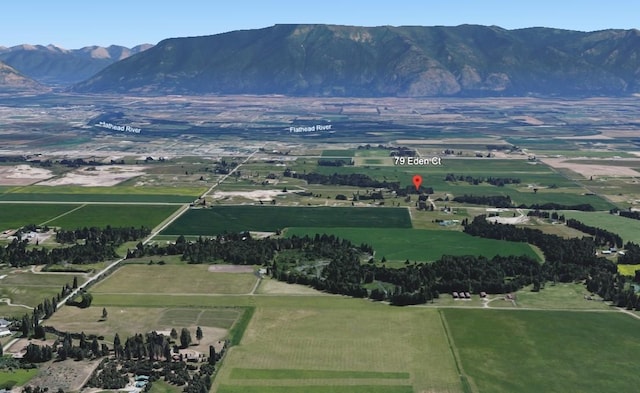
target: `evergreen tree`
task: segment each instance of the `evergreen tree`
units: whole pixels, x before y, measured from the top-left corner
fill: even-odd
[[[182,328],[180,336],[180,340],[181,346],[182,348],[186,348],[190,345],[192,341],[190,333],[188,329],[186,328]]]
[[[201,328],[199,325],[196,330],[196,339],[197,339],[199,343],[203,337],[203,333]]]

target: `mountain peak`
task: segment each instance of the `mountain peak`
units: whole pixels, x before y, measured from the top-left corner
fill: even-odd
[[[79,82],[88,78],[107,66],[151,47],[150,45],[144,44],[131,49],[122,46],[112,45],[106,48],[99,46],[89,46],[79,49],[69,50],[50,43],[48,46],[24,44],[0,50],[0,60],[20,71],[22,74],[46,84],[67,85]]]

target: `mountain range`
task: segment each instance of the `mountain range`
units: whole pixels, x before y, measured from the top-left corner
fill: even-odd
[[[640,91],[640,30],[610,30],[584,32],[545,28],[507,30],[493,26],[463,25],[455,27],[386,26],[380,27],[365,27],[322,25],[276,25],[265,29],[236,31],[210,36],[167,39],[145,52],[113,64],[89,79],[74,86],[76,92],[90,92],[173,94],[279,94],[309,96],[467,96],[525,95],[627,95]]]
[[[126,47],[113,45],[108,47],[90,46],[79,49],[69,50],[53,45],[42,46],[25,44],[6,48],[0,46],[0,60],[15,69],[25,76],[47,85],[71,85],[87,79],[106,67],[113,63],[150,48],[150,44],[138,45],[131,49]]]
[[[358,96],[369,97],[392,96],[496,96],[557,95],[561,96],[628,95],[640,92],[640,30],[608,30],[585,32],[545,28],[508,30],[495,26],[464,25],[452,27],[394,26],[368,27],[302,24],[298,25],[277,25],[262,29],[234,31],[217,35],[166,39],[154,46],[141,46],[131,49],[120,47],[88,47],[72,51],[52,46],[22,46],[0,49],[0,59],[24,75],[45,84],[73,85],[70,90],[83,93],[174,94],[280,94],[296,96]]]

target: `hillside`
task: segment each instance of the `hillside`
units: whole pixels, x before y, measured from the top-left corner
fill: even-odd
[[[493,26],[464,25],[455,27],[362,27],[323,25],[277,25],[265,29],[238,31],[209,36],[167,39],[140,55],[115,63],[91,78],[73,87],[78,92],[128,92],[158,94],[205,94],[209,93],[242,94],[275,94],[325,96],[436,96],[535,95],[627,95],[640,90],[640,30],[608,30],[588,33],[547,28],[508,30]]]
[[[25,44],[7,48],[0,48],[0,60],[19,71],[23,74],[44,84],[61,85],[71,85],[87,79],[112,63],[126,58],[149,48],[152,45],[140,45],[130,49],[125,47],[113,45],[108,47],[91,46],[74,50],[70,50],[51,45],[46,46]]]
[[[24,91],[26,92],[32,91],[34,92],[47,90],[42,85],[31,79],[26,77],[13,68],[1,62],[0,63],[0,92],[17,92]]]

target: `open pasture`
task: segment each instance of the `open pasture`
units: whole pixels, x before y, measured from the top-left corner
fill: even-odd
[[[411,222],[407,209],[400,208],[306,207],[252,206],[215,206],[207,209],[192,209],[188,211],[163,231],[162,235],[215,235],[225,232],[258,231],[274,231],[288,227],[301,226],[332,227],[399,228],[411,228]]]
[[[92,293],[110,293],[125,294],[130,293],[161,294],[245,294],[251,292],[258,278],[252,273],[221,273],[208,271],[209,265],[155,265],[124,265],[106,279],[95,285],[92,289]]]
[[[366,243],[372,245],[375,251],[375,257],[378,262],[384,257],[388,261],[434,261],[444,255],[482,255],[490,258],[496,255],[526,255],[538,260],[537,255],[527,243],[502,241],[471,236],[459,231],[406,229],[391,228],[387,229],[379,228],[319,228],[299,227],[287,229],[286,236],[299,236],[321,234],[325,233],[349,240],[356,244]]]
[[[67,204],[40,204],[10,203],[0,203],[0,231],[11,229],[16,229],[29,224],[41,224],[57,217],[79,207],[79,205]]]
[[[204,336],[207,341],[219,340],[223,338],[234,323],[244,311],[238,308],[207,307],[174,308],[166,307],[139,307],[104,307],[107,311],[108,315],[106,319],[102,319],[102,307],[91,307],[84,309],[73,307],[65,307],[56,312],[51,318],[47,320],[47,325],[54,326],[57,330],[77,332],[83,331],[87,334],[94,334],[104,336],[106,340],[111,341],[117,332],[123,338],[138,333],[149,332],[153,330],[168,333],[173,327],[179,332],[182,327],[190,328],[193,338],[197,325],[203,329]]]
[[[152,229],[177,210],[177,206],[161,205],[117,205],[87,204],[76,210],[47,222],[51,226],[61,227],[65,229],[73,229],[85,227],[106,227],[108,224],[112,227],[137,227],[144,226]]]
[[[14,269],[4,270],[0,274],[5,276],[0,281],[0,298],[10,299],[11,304],[15,305],[6,309],[13,314],[17,314],[21,315],[27,312],[31,312],[28,308],[16,306],[21,305],[31,307],[35,307],[39,304],[46,298],[50,299],[60,292],[65,283],[71,285],[74,277],[78,277],[78,283],[81,284],[86,281],[86,277],[80,274],[75,275],[54,273],[49,274],[43,273],[33,273],[24,269]]]
[[[362,300],[327,297],[312,298],[304,297],[300,301],[269,297],[256,299],[259,304],[240,345],[232,348],[214,383],[213,391],[222,392],[374,392],[462,392],[462,388],[437,310],[410,308],[394,308]]]
[[[634,359],[640,349],[640,342],[636,339],[640,321],[621,313],[539,311],[475,310],[445,309],[441,311],[446,319],[453,343],[459,356],[464,371],[476,391],[496,393],[529,392],[568,392],[597,393],[606,391],[635,392],[640,381],[635,362],[624,359]]]
[[[611,214],[607,212],[590,212],[568,211],[561,212],[568,218],[574,218],[588,225],[598,227],[620,235],[625,243],[630,241],[640,245],[640,220],[633,219]]]

